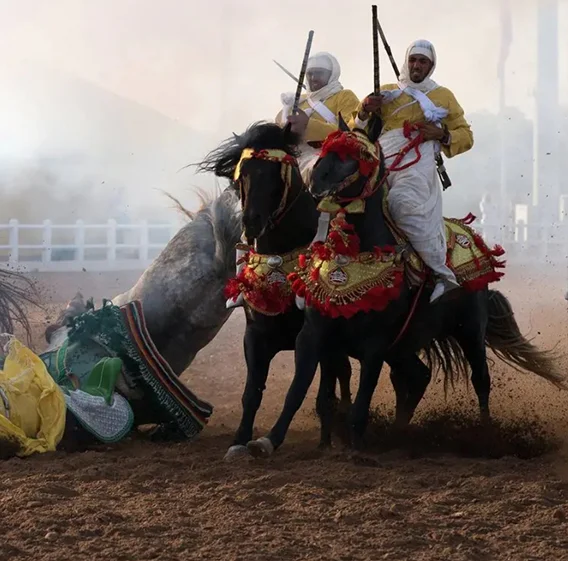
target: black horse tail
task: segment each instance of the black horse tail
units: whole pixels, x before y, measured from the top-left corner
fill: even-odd
[[[568,389],[568,384],[566,375],[558,370],[556,364],[559,356],[552,351],[541,351],[523,336],[516,321],[512,307],[507,298],[500,291],[489,290],[489,302],[488,311],[489,319],[486,334],[486,343],[496,356],[513,368],[520,371],[529,371],[541,377],[561,389]]]
[[[438,339],[434,339],[429,346],[423,349],[423,354],[426,361],[426,364],[433,374],[441,371],[443,376],[444,388],[444,394],[447,398],[449,388],[455,389],[455,386],[461,379],[467,382],[469,373],[469,366],[463,350],[456,339],[452,337],[445,337]]]

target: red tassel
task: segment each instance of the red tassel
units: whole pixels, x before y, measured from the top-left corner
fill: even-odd
[[[298,264],[300,268],[304,269],[306,266],[306,256],[305,254],[301,254],[298,259]]]
[[[505,254],[505,251],[503,247],[499,245],[496,245],[491,252],[493,256],[498,257],[499,257]]]
[[[462,285],[465,290],[472,292],[483,290],[491,283],[500,281],[504,274],[499,272],[494,271],[475,279],[463,283]]]
[[[323,242],[315,242],[311,247],[311,251],[313,255],[325,261],[331,259],[331,252],[330,248],[323,244]]]
[[[224,290],[224,297],[227,299],[231,298],[234,302],[241,292],[240,284],[236,278],[230,278],[227,283]]]
[[[292,291],[296,294],[300,295],[300,291],[303,289],[305,292],[305,284],[301,278],[297,278],[293,283],[291,287]]]
[[[341,317],[348,319],[352,317],[359,312],[382,311],[387,307],[390,302],[399,298],[403,282],[403,273],[397,270],[393,276],[393,286],[389,287],[383,287],[379,286],[371,289],[361,298],[356,301],[341,305],[333,305],[328,297],[323,302],[312,299],[310,294],[310,301],[309,305],[314,307],[321,313],[334,319]],[[306,293],[306,304],[308,304],[308,297],[309,293]]]

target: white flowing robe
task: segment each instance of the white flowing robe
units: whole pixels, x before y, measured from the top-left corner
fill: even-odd
[[[454,273],[446,266],[446,240],[442,209],[442,192],[436,169],[435,157],[439,149],[439,142],[429,141],[419,144],[420,160],[406,169],[391,172],[388,179],[389,187],[388,201],[389,209],[396,224],[406,235],[411,244],[420,255],[428,267],[443,278],[455,280]],[[394,155],[410,141],[403,135],[403,129],[394,129],[381,136],[380,143],[385,157]],[[397,167],[402,167],[417,158],[415,150],[411,150]],[[385,163],[390,166],[395,158],[391,157]]]

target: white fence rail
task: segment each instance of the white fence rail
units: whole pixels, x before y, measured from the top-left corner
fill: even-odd
[[[180,224],[155,224],[144,221],[134,224],[120,224],[112,219],[103,224],[88,224],[79,219],[73,224],[55,224],[46,219],[42,224],[23,224],[13,218],[8,224],[0,224],[0,268],[15,268],[26,271],[91,271],[140,270],[147,268],[152,261],[167,244],[180,227]]]
[[[182,223],[154,224],[144,221],[134,224],[121,224],[112,219],[103,224],[88,224],[79,219],[73,224],[54,224],[49,219],[40,224],[23,224],[14,219],[7,224],[0,224],[0,268],[14,268],[25,271],[45,271],[64,272],[87,270],[93,271],[144,270],[167,244],[180,227]],[[505,247],[507,260],[531,263],[565,264],[568,258],[568,220],[553,228],[547,225],[531,224],[519,219],[514,225],[488,225],[477,222],[473,225],[484,237],[489,244],[500,243]]]

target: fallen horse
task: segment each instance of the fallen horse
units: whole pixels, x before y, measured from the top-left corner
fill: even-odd
[[[52,400],[52,414],[60,419],[57,410],[63,401],[66,407],[64,430],[53,429],[55,435],[39,446],[23,438],[35,440],[44,438],[43,433],[19,427],[20,432],[0,433],[5,438],[2,447],[23,456],[60,447],[75,449],[96,442],[117,442],[134,427],[147,424],[158,425],[152,436],[169,439],[192,439],[203,429],[213,410],[211,405],[201,400],[179,380],[179,376],[192,361],[198,351],[214,337],[231,314],[224,306],[223,289],[235,266],[234,247],[240,237],[240,214],[235,205],[238,199],[231,191],[225,191],[215,199],[207,202],[174,237],[132,289],[97,308],[77,294],[57,321],[45,331],[49,347],[37,357],[17,341],[7,345],[3,376],[3,393],[6,403],[0,414],[13,424],[26,423],[9,403],[15,399],[13,381],[23,362],[35,364],[33,376],[26,371],[31,384],[42,386],[61,398]],[[30,393],[28,409],[38,412],[43,404]]]

